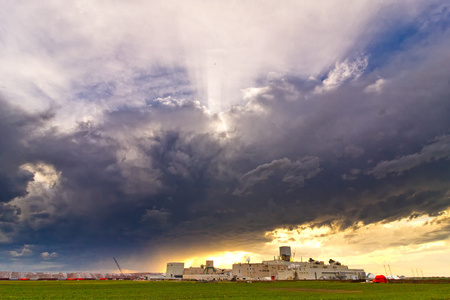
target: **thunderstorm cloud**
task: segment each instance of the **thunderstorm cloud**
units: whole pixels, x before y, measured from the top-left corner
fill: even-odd
[[[103,3],[99,1],[47,2],[5,2],[0,5],[0,164],[0,247],[4,254],[1,262],[8,269],[27,268],[56,270],[114,268],[109,259],[113,256],[127,257],[128,268],[140,269],[142,260],[163,255],[201,247],[212,251],[256,249],[275,240],[281,229],[299,233],[329,227],[329,233],[355,244],[373,245],[375,238],[364,235],[361,228],[410,220],[437,219],[427,225],[440,224],[438,229],[377,242],[389,247],[429,243],[449,243],[450,162],[450,5],[445,1],[358,1],[281,2],[237,1],[143,1]]]

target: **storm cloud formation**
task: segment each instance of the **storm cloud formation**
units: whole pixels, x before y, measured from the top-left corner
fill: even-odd
[[[152,43],[143,39],[128,15],[142,17],[135,6],[105,8],[77,1],[71,15],[55,5],[27,8],[21,17],[31,16],[30,23],[18,24],[5,15],[5,23],[16,35],[1,31],[2,64],[13,67],[0,73],[0,241],[13,269],[20,261],[34,264],[40,258],[39,267],[55,270],[83,267],[118,253],[135,253],[143,249],[156,249],[163,244],[196,248],[200,242],[210,249],[268,242],[265,233],[277,228],[329,226],[336,232],[379,222],[392,222],[405,218],[442,215],[450,206],[450,184],[450,8],[446,2],[432,1],[425,5],[409,1],[394,5],[356,1],[357,7],[347,11],[337,10],[333,1],[303,8],[309,13],[289,14],[289,9],[300,9],[299,4],[286,2],[278,9],[275,2],[247,14],[246,9],[257,4],[247,0],[235,15],[227,12],[218,15],[217,28],[208,30],[186,17],[188,6],[167,6],[150,5],[147,10],[157,7],[165,16],[177,12],[170,21],[159,16],[160,23],[142,19]],[[219,1],[200,10],[198,20],[208,23],[223,6]],[[413,237],[418,240],[437,241],[448,239],[450,229],[447,225],[438,234]],[[347,16],[362,29],[348,28],[337,19]],[[256,13],[271,11],[271,20],[288,20],[277,26]],[[335,44],[322,41],[321,32],[337,35]],[[5,11],[19,15],[14,4],[5,5]],[[118,29],[103,36],[96,31],[108,28]],[[117,26],[111,26],[112,18],[123,13]],[[330,22],[318,17],[334,13]],[[312,25],[310,30],[296,28],[302,24]],[[310,47],[323,45],[321,53]],[[50,14],[55,24],[44,21]],[[405,246],[418,241],[404,240]],[[238,24],[247,30],[240,34]],[[280,31],[287,36],[276,39]],[[41,33],[31,38],[34,29]],[[280,50],[271,43],[279,41]],[[200,40],[202,30],[208,34]]]

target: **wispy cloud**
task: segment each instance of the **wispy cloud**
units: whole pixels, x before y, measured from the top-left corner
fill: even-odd
[[[372,169],[366,173],[372,175],[378,178],[383,178],[389,174],[394,174],[399,175],[411,169],[424,164],[442,159],[450,159],[450,136],[444,135],[435,138],[431,144],[424,146],[420,152],[399,157],[393,160],[380,162]]]
[[[367,67],[368,65],[368,57],[358,57],[351,61],[347,60],[336,64],[334,68],[328,74],[326,79],[322,81],[322,86],[316,87],[316,92],[324,92],[332,90],[338,87],[343,84],[347,81],[351,80],[355,80],[359,78]]]
[[[30,245],[23,245],[25,246],[21,249],[17,250],[13,250],[9,252],[10,256],[15,258],[20,257],[26,256],[30,256],[34,253],[33,252]]]

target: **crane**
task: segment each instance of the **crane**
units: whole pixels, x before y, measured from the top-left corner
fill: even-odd
[[[121,266],[120,268],[119,264],[115,258],[114,256],[113,258],[122,276],[125,277],[125,276],[122,271]]]

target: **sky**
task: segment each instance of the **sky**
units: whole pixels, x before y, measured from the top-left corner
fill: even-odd
[[[345,265],[384,275],[389,266],[392,275],[450,276],[450,2],[446,1],[250,1],[23,1],[0,1],[0,223],[0,269],[6,271],[116,271],[114,256],[124,270],[163,272],[167,262],[182,261],[188,266],[197,266],[212,258],[217,266],[230,267],[232,263],[273,259],[280,246],[291,246],[296,260],[338,260]]]

